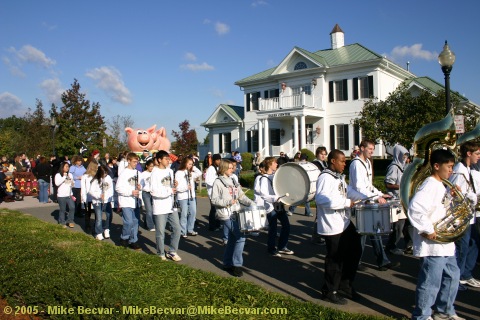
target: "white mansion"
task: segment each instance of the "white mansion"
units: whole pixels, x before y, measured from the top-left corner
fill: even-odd
[[[211,116],[201,125],[209,131],[209,152],[225,154],[235,150],[242,152],[260,152],[265,156],[278,156],[281,150],[291,157],[300,149],[306,148],[314,152],[318,146],[326,146],[327,150],[338,149],[343,150],[348,156],[354,145],[359,145],[362,135],[361,130],[351,122],[362,109],[365,101],[372,96],[384,101],[390,93],[406,80],[411,90],[427,89],[435,92],[444,87],[427,77],[418,78],[413,74],[382,56],[357,43],[344,46],[344,33],[337,24],[330,34],[332,48],[311,52],[295,46],[278,66],[261,72],[235,82],[244,92],[244,107],[220,104]],[[385,150],[381,144],[376,146],[375,156],[385,156]]]

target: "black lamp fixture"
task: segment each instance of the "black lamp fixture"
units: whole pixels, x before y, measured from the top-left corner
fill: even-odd
[[[445,91],[446,107],[447,115],[450,111],[451,106],[450,103],[450,73],[452,69],[456,57],[454,53],[450,49],[447,42],[446,40],[444,45],[443,50],[438,57],[438,61],[444,74],[445,78]]]
[[[50,115],[50,126],[52,130],[52,155],[55,155],[55,132],[58,126],[57,123],[56,118],[53,112],[51,112]]]

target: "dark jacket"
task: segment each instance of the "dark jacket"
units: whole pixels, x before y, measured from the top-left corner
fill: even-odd
[[[46,163],[40,163],[34,167],[32,171],[37,179],[37,180],[41,179],[48,183],[50,183],[50,178],[52,174],[52,169],[50,164]]]

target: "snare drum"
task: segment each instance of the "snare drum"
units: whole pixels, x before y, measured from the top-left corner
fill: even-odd
[[[390,200],[388,201],[387,201],[390,207],[390,219],[391,223],[393,223],[397,222],[400,217],[401,209],[401,204],[400,200]]]
[[[359,234],[370,235],[378,235],[389,234],[391,231],[390,210],[390,206],[387,202],[387,204],[359,204],[355,205],[355,217],[357,230]]]
[[[244,208],[236,214],[237,221],[239,225],[240,232],[249,232],[258,231],[265,227],[266,219],[266,212],[264,207],[260,206],[252,206]]]
[[[273,188],[277,196],[281,197],[282,202],[289,206],[293,206],[306,203],[310,201],[315,197],[316,185],[320,171],[314,163],[306,162],[290,162],[284,164],[278,168],[274,176],[273,183]],[[288,193],[288,196],[283,196]]]

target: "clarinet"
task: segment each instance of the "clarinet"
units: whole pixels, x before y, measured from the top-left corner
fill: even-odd
[[[191,180],[191,173],[187,168],[187,177],[186,175],[187,183],[187,188],[191,186],[190,184]],[[193,199],[192,192],[191,188],[190,190],[189,188],[189,201]]]
[[[134,181],[135,183],[135,190],[138,190],[138,171],[137,169]],[[135,199],[135,209],[138,209],[138,196],[136,196]]]
[[[178,212],[178,208],[176,206],[176,195],[174,194],[172,194],[172,200],[173,200],[172,202],[173,212]],[[173,178],[170,174],[171,186],[173,192],[174,184],[174,176]]]

